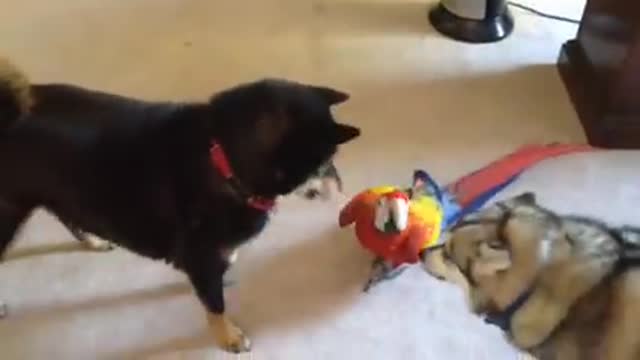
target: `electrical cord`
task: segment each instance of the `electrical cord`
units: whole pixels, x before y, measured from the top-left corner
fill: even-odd
[[[574,24],[580,24],[580,20],[578,20],[566,17],[551,14],[543,12],[531,7],[522,4],[514,1],[509,1],[508,3],[509,5],[520,9],[541,17],[550,19],[569,23]]]

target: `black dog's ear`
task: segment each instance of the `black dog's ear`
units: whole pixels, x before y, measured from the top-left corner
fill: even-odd
[[[334,140],[335,144],[339,145],[347,142],[359,136],[360,134],[360,130],[359,128],[344,124],[336,123],[334,127]]]
[[[317,93],[324,98],[329,105],[333,105],[342,103],[349,99],[349,95],[348,94],[331,88],[319,86],[312,86],[311,88]]]

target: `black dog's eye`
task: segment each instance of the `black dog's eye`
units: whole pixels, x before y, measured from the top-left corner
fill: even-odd
[[[318,190],[314,189],[309,189],[311,190],[307,190],[304,195],[307,199],[314,199],[320,195],[320,193]]]

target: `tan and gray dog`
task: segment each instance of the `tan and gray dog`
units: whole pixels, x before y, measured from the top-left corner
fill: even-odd
[[[512,344],[541,360],[640,360],[640,230],[628,227],[613,228],[592,219],[560,215],[538,205],[532,192],[525,194],[497,203],[466,218],[451,231],[449,239],[443,247],[428,254],[424,261],[425,268],[432,274],[462,286],[467,293],[472,312],[485,317],[486,321],[502,328]]]

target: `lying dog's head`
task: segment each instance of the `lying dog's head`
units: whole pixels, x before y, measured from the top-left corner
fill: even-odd
[[[487,316],[487,320],[507,331],[512,342],[521,349],[538,349],[550,339],[568,318],[581,324],[595,309],[586,305],[587,312],[578,314],[570,312],[582,301],[614,274],[628,261],[635,261],[640,256],[637,252],[640,233],[637,229],[627,227],[615,229],[595,220],[582,217],[559,215],[538,205],[533,193],[526,193],[494,204],[466,218],[452,228],[444,246],[425,258],[425,265],[429,271],[460,285],[467,290],[472,311],[478,314]],[[598,302],[591,299],[581,304],[594,304]],[[434,269],[433,263],[440,265]]]
[[[495,204],[464,218],[449,234],[449,238],[441,249],[436,250],[435,256],[440,257],[440,267],[437,271],[441,277],[458,284],[468,291],[470,306],[475,313],[482,314],[489,312],[504,310],[520,294],[527,290],[543,264],[548,259],[551,248],[562,234],[560,223],[554,215],[538,206],[533,193],[526,193],[519,196]]]
[[[322,180],[333,179],[339,184],[339,178],[331,161],[339,146],[357,137],[360,132],[358,128],[336,122],[331,112],[331,107],[347,100],[348,94],[329,88],[307,85],[279,80],[265,80],[234,88],[214,96],[209,104],[213,123],[212,128],[232,160],[236,174],[243,184],[256,194],[273,197],[290,193],[314,176]],[[309,197],[320,195],[309,193]]]

